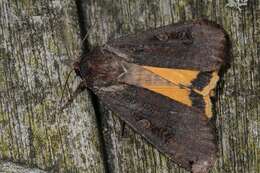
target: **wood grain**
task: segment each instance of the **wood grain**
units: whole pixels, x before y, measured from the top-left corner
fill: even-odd
[[[121,173],[186,173],[186,171],[173,164],[137,134],[127,127],[127,138],[121,138],[121,123],[116,115],[107,110],[104,105],[99,106],[97,101],[93,103],[99,114],[98,118],[94,116],[94,110],[88,94],[84,93],[67,109],[61,114],[53,114],[58,110],[63,88],[68,74],[71,68],[61,63],[68,59],[75,59],[80,48],[79,25],[77,16],[80,16],[81,31],[88,30],[91,46],[101,45],[111,38],[116,38],[120,36],[185,20],[203,17],[215,21],[223,26],[230,36],[233,48],[232,49],[233,58],[230,69],[224,75],[219,85],[215,107],[215,116],[219,141],[219,158],[212,172],[217,173],[260,173],[260,57],[260,0],[249,0],[246,5],[232,4],[230,0],[203,1],[199,0],[103,0],[76,1],[81,7],[79,12],[73,0],[44,0],[40,1],[24,0],[1,0],[0,5],[0,147],[0,159],[23,163],[28,167],[37,167],[47,171],[58,172]],[[69,95],[78,83],[72,74],[65,90],[65,96]],[[92,29],[87,29],[90,25]]]
[[[101,173],[104,171],[100,153],[100,149],[98,133],[93,108],[87,93],[83,93],[75,102],[62,113],[57,113],[61,105],[60,102],[61,98],[63,104],[79,81],[75,80],[74,74],[69,77],[68,85],[65,87],[66,78],[68,77],[71,67],[66,65],[64,62],[76,59],[79,54],[81,42],[76,3],[72,0],[67,0],[63,1],[57,0],[53,1],[49,0],[38,1],[24,0],[26,1],[16,0],[12,1],[4,0],[0,2],[0,83],[0,159],[15,162],[22,163],[28,166],[38,167],[47,171],[58,172],[78,172]],[[63,100],[62,93],[64,86],[65,90]]]

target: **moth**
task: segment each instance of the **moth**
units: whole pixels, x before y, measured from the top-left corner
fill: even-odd
[[[217,156],[216,132],[213,124],[210,120],[212,116],[212,108],[211,97],[219,79],[219,70],[228,63],[228,37],[224,30],[218,25],[212,22],[205,20],[197,20],[183,23],[179,23],[161,27],[130,35],[113,40],[102,46],[93,48],[89,53],[74,64],[74,68],[76,75],[81,77],[82,81],[82,87],[90,89],[107,107],[115,113],[127,124],[161,152],[167,155],[170,159],[181,167],[194,173],[207,173],[214,164]]]

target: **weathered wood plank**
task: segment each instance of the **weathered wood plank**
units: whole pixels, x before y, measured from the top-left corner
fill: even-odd
[[[60,114],[55,113],[60,107],[60,102],[63,88],[71,67],[67,67],[63,62],[69,59],[75,59],[79,52],[80,44],[78,17],[75,1],[71,0],[44,0],[40,1],[24,0],[0,0],[0,7],[0,99],[0,159],[3,160],[7,159],[14,162],[24,163],[28,166],[33,165],[46,170],[50,170],[54,172],[77,172],[102,173],[104,169],[101,155],[96,121],[93,108],[87,93],[82,94],[70,107]],[[74,80],[75,76],[72,74],[65,89],[65,96],[63,102],[76,86],[78,82]]]
[[[57,109],[65,79],[70,69],[65,67],[61,62],[66,59],[72,57],[79,48],[79,40],[76,34],[78,31],[77,26],[74,2],[68,0],[64,1],[43,1],[39,2],[27,1],[6,1],[0,1],[0,24],[1,28],[0,57],[1,64],[0,89],[0,159],[7,159],[17,162],[21,162],[56,172],[104,172],[104,166],[101,154],[96,122],[88,96],[84,95],[73,104],[67,112],[54,117],[52,113]],[[228,1],[200,1],[174,0],[164,1],[155,0],[149,1],[127,0],[113,1],[91,1],[83,2],[83,7],[86,11],[87,21],[93,25],[90,35],[93,44],[105,43],[107,39],[170,23],[204,16],[223,25],[230,35],[233,45],[233,51],[234,59],[231,67],[221,82],[219,97],[216,106],[216,115],[219,137],[220,157],[213,172],[232,172],[255,173],[260,172],[260,161],[259,100],[260,95],[259,86],[259,38],[259,17],[260,3],[256,1],[251,1],[239,11],[236,5],[232,8],[226,7]],[[121,139],[121,126],[117,117],[103,109],[103,131],[105,142],[108,168],[109,172],[186,172],[171,163],[165,156],[161,154],[138,135],[128,128],[128,139]],[[66,93],[70,92],[75,85],[70,77],[69,88]]]
[[[46,172],[37,168],[31,168],[24,166],[26,165],[15,164],[11,162],[1,162],[0,160],[0,172],[3,173],[46,173]]]
[[[232,51],[233,55],[233,59],[230,69],[224,76],[220,83],[217,102],[215,107],[216,115],[215,115],[219,138],[219,159],[213,171],[215,173],[236,173],[240,172],[247,173],[255,173],[260,172],[260,121],[259,117],[260,107],[259,99],[260,97],[259,84],[260,80],[259,62],[260,64],[259,47],[260,39],[259,35],[260,29],[260,5],[259,1],[250,1],[244,6],[223,0],[211,1],[181,0],[149,0],[145,1],[137,0],[121,0],[117,1],[109,0],[92,0],[82,3],[85,10],[86,20],[91,23],[93,28],[90,32],[91,43],[94,45],[100,45],[106,42],[109,38],[113,38],[146,29],[160,26],[179,21],[197,18],[204,17],[217,22],[225,28],[230,36],[233,47]],[[127,139],[121,139],[121,127],[120,122],[117,116],[111,114],[108,110],[103,110],[103,132],[105,140],[106,152],[108,159],[108,168],[110,172],[118,173],[124,172],[153,173],[157,172],[172,173],[178,173],[187,172],[171,164],[165,156],[161,154],[138,135],[129,129]]]

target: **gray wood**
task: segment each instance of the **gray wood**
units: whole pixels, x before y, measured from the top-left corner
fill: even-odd
[[[79,172],[100,173],[104,172],[119,173],[158,173],[182,173],[187,172],[169,161],[167,157],[160,153],[137,134],[127,127],[127,138],[121,138],[121,123],[117,116],[106,110],[103,104],[101,111],[102,127],[98,127],[89,95],[85,92],[68,108],[61,114],[55,114],[60,106],[59,102],[62,94],[62,90],[71,67],[66,67],[62,62],[67,59],[75,59],[80,49],[79,27],[75,2],[71,0],[38,1],[2,0],[0,4],[0,144],[0,160],[7,160],[22,163],[28,167],[35,167],[54,172]],[[259,99],[260,95],[260,73],[259,69],[260,61],[259,55],[260,31],[260,0],[253,0],[244,5],[232,0],[203,1],[191,0],[120,0],[116,1],[108,0],[91,0],[82,2],[82,8],[84,12],[82,21],[88,26],[92,26],[88,33],[93,46],[105,43],[108,39],[180,21],[202,17],[218,22],[226,29],[230,36],[233,46],[233,59],[231,67],[221,80],[215,110],[215,115],[219,138],[219,158],[212,172],[217,173],[260,173],[260,119],[259,115],[260,109]],[[68,86],[65,91],[65,96],[69,95],[76,86],[79,81],[74,81],[74,73],[69,79]],[[101,129],[104,139],[100,140],[99,130]],[[0,164],[0,170],[4,168],[3,164]],[[15,168],[16,164],[10,167]]]
[[[48,171],[57,172],[79,172],[100,173],[104,172],[103,162],[100,152],[99,138],[93,108],[87,93],[83,93],[75,102],[61,113],[57,113],[61,106],[60,101],[62,97],[62,90],[65,86],[64,96],[63,103],[79,82],[75,77],[74,72],[69,78],[68,85],[64,86],[69,73],[72,69],[63,62],[67,60],[75,60],[80,52],[81,39],[79,35],[79,31],[78,16],[75,1],[71,0],[66,0],[62,1],[58,0],[53,1],[43,0],[39,1],[1,0],[0,5],[0,97],[0,159],[15,162],[22,163],[29,167],[35,166]],[[3,168],[0,164],[0,170]]]
[[[1,162],[0,160],[0,173],[46,173],[46,172],[37,168],[34,168],[26,167],[26,165],[14,164],[16,163],[10,162]]]

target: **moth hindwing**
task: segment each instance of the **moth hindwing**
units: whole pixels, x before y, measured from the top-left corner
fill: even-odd
[[[228,62],[226,56],[228,39],[224,31],[217,25],[204,20],[199,20],[180,24],[174,24],[124,37],[110,41],[104,46],[94,48],[86,57],[81,59],[76,69],[76,73],[81,76],[87,87],[92,90],[105,105],[114,112],[125,122],[161,152],[166,154],[172,160],[180,166],[195,173],[206,173],[214,164],[216,157],[217,150],[214,127],[209,120],[212,116],[210,96],[218,81],[218,72],[222,66]]]

